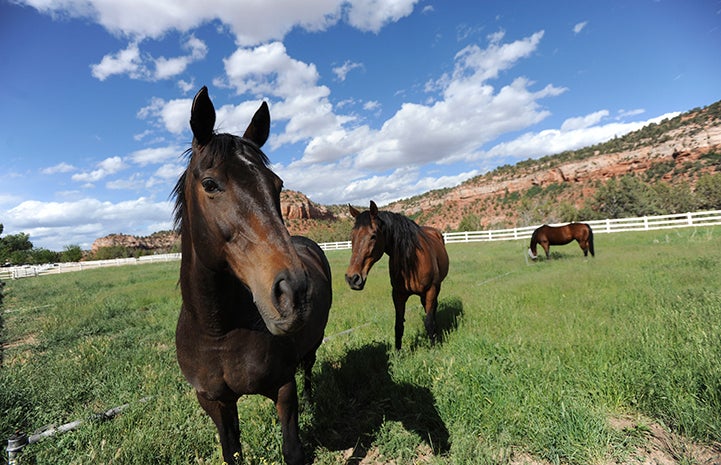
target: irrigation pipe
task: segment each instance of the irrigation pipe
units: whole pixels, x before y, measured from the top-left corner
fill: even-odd
[[[370,325],[373,323],[369,322],[362,325],[342,331],[325,337],[323,338],[323,342],[327,342],[329,340],[342,335],[349,334],[357,330]]]
[[[514,273],[514,271],[511,271],[504,273],[477,283],[476,282],[476,286],[481,286],[488,283],[504,277]]]
[[[29,436],[20,430],[8,438],[7,445],[8,465],[17,465],[20,454],[26,446],[36,443],[45,438],[76,429],[88,420],[76,420],[56,427],[54,426],[47,426],[40,429],[38,433],[33,434]],[[100,420],[102,421],[112,419],[131,405],[127,403],[122,405],[112,408],[104,412],[92,415],[89,420]],[[151,397],[141,398],[139,402],[145,402],[150,401]]]

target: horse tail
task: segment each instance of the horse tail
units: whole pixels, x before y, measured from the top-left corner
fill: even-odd
[[[586,225],[588,229],[589,234],[588,241],[589,246],[589,250],[592,256],[595,256],[594,246],[593,233],[593,232],[590,226]]]
[[[530,245],[528,251],[528,253],[531,259],[535,260],[537,257],[537,249],[538,237],[537,239],[538,232],[540,228],[533,231],[531,238]]]

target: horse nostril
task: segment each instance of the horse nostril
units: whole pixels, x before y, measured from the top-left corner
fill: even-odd
[[[278,279],[275,284],[273,293],[274,303],[277,309],[282,313],[289,309],[293,306],[292,299],[293,301],[293,293],[291,288],[286,279]]]
[[[303,301],[303,297],[305,293],[307,284],[305,280],[288,272],[285,271],[278,274],[273,287],[273,303],[276,308],[282,317],[291,317],[296,309]]]
[[[351,275],[346,275],[346,280],[348,284],[352,287],[356,288],[360,286],[362,283],[362,277],[358,273]]]

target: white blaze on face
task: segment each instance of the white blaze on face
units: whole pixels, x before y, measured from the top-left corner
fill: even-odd
[[[534,255],[531,249],[529,247],[528,252],[528,254],[531,259],[535,260],[537,257],[537,255]]]

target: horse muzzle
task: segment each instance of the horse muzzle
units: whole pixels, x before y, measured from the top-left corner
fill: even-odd
[[[271,301],[275,311],[273,315],[267,315],[268,312],[260,312],[270,332],[276,336],[290,335],[299,331],[304,326],[308,303],[308,283],[305,273],[295,273],[285,270],[277,275],[273,284]]]
[[[360,273],[356,273],[351,275],[346,274],[345,277],[346,281],[352,290],[362,290],[365,285],[366,279],[362,277]]]

